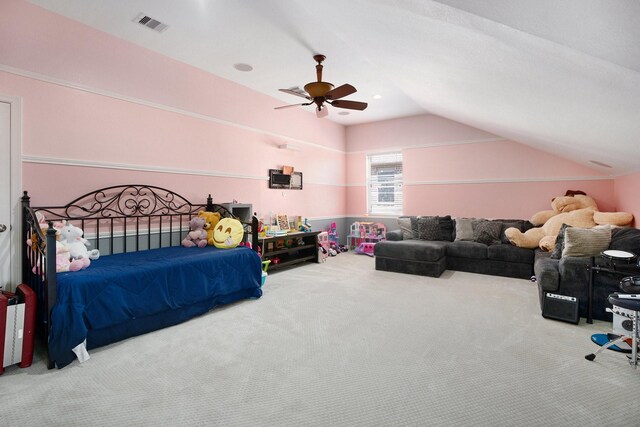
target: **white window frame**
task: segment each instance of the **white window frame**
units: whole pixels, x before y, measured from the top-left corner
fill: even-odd
[[[393,216],[402,215],[403,211],[403,201],[404,197],[403,190],[403,157],[402,152],[391,152],[387,153],[379,153],[367,155],[366,160],[366,193],[367,213],[371,215],[386,215]],[[373,173],[375,168],[384,169],[386,165],[387,169],[395,169],[391,180],[386,180],[385,184],[393,184],[393,201],[389,203],[382,202],[379,198],[379,188],[389,187],[389,185],[381,186]]]

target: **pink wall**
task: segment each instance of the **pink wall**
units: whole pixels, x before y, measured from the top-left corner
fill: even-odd
[[[29,190],[35,203],[57,203],[101,186],[137,182],[172,188],[195,201],[211,193],[218,203],[233,200],[254,204],[254,209],[266,215],[270,211],[311,217],[360,216],[366,212],[365,161],[367,152],[403,150],[405,161],[405,213],[526,218],[537,211],[549,208],[550,198],[569,189],[581,189],[594,196],[602,210],[624,209],[640,214],[637,198],[638,174],[613,180],[594,170],[462,124],[429,114],[345,128],[301,110],[273,111],[273,107],[282,104],[275,99],[57,15],[21,0],[0,1],[0,93],[23,97],[23,187]],[[304,191],[268,190],[266,181],[267,169],[289,164],[304,173]],[[301,147],[300,151],[279,150],[277,146],[288,141]]]
[[[602,211],[615,210],[616,203],[613,193],[613,179],[587,167],[461,124],[430,115],[426,115],[349,127],[347,131],[347,178],[349,186],[347,192],[347,210],[350,216],[360,216],[366,213],[366,171],[364,165],[369,152],[403,151],[404,213],[409,215],[448,214],[459,216],[530,218],[533,213],[550,208],[551,198],[565,193],[568,189],[584,191],[593,196]],[[368,142],[372,148],[367,150]]]
[[[104,186],[131,183],[151,184],[173,189],[196,201],[211,193],[217,202],[239,201],[252,204],[259,213],[278,212],[311,217],[344,215],[345,209],[345,128],[302,110],[273,111],[273,107],[282,104],[275,99],[101,32],[19,0],[3,0],[0,4],[0,93],[23,97],[23,188],[29,190],[35,204],[63,203],[87,191]],[[269,169],[285,165],[292,165],[304,174],[304,191],[269,190],[266,179]],[[299,151],[277,149],[282,143],[292,143],[300,147]]]
[[[616,178],[614,184],[614,191],[617,208],[621,211],[630,212],[634,214],[636,228],[640,225],[640,172],[635,173]]]

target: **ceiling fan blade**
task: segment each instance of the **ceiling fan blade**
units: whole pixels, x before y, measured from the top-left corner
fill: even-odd
[[[328,114],[328,110],[326,106],[322,106],[324,107],[320,110],[316,109],[316,114],[317,118],[322,118],[327,116]]]
[[[279,91],[289,94],[305,98],[306,99],[311,100],[312,98],[308,96],[293,90],[289,89],[279,89]]]
[[[300,106],[307,106],[312,104],[310,103],[301,103],[299,104],[293,104],[277,107],[273,108],[276,109],[281,109],[293,107]]]
[[[325,94],[325,98],[332,100],[336,100],[354,93],[357,91],[352,85],[348,84],[344,84],[332,90],[331,90]]]
[[[331,101],[331,105],[338,108],[341,108],[357,110],[363,110],[367,108],[368,104],[364,102],[351,101],[347,100],[336,100],[332,102]]]

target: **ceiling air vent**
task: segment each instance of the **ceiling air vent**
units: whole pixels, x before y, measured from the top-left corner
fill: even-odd
[[[142,25],[158,32],[162,32],[169,27],[168,25],[161,22],[141,12],[133,21]]]

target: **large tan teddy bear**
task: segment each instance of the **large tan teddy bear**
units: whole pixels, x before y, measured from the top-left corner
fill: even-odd
[[[525,248],[534,248],[539,247],[544,250],[550,251],[554,248],[557,235],[563,223],[576,227],[587,228],[605,224],[621,226],[628,225],[633,221],[633,214],[622,212],[598,212],[596,202],[583,192],[569,190],[565,196],[557,197],[552,200],[552,210],[539,212],[532,216],[531,222],[538,226],[523,233],[516,228],[509,228],[505,231],[505,235],[513,245]]]

